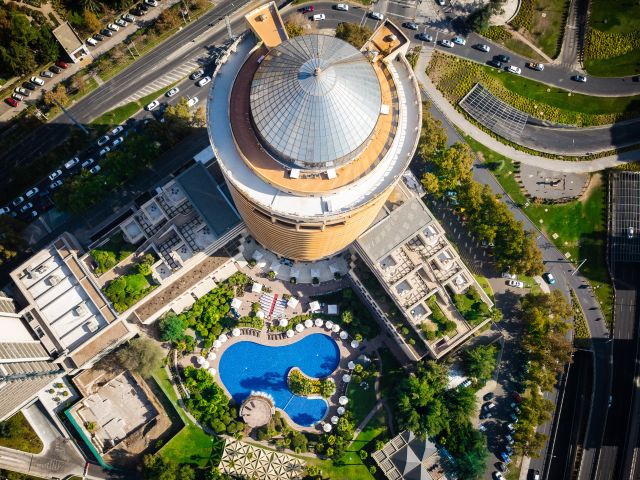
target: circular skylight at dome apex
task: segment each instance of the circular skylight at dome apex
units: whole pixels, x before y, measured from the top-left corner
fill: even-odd
[[[364,55],[348,43],[334,37],[323,35],[305,35],[295,37],[273,49],[265,56],[254,76],[250,93],[251,114],[258,134],[265,148],[280,161],[293,164],[299,168],[320,169],[342,165],[354,158],[363,150],[372,134],[380,114],[381,100],[380,85],[375,71]]]

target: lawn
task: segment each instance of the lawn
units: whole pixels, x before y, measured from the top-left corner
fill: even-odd
[[[426,72],[451,103],[455,105],[478,83],[502,100],[520,110],[534,117],[560,123],[581,126],[603,125],[640,115],[640,95],[623,97],[597,97],[572,93],[566,90],[553,87],[519,76],[510,74],[500,70],[439,52],[433,55]]]
[[[606,319],[612,322],[612,305],[613,293],[606,263],[606,188],[602,185],[597,185],[591,189],[589,196],[585,199],[557,205],[542,205],[528,204],[527,200],[514,177],[516,167],[511,160],[487,148],[469,137],[464,137],[472,149],[477,152],[492,171],[496,178],[508,194],[531,220],[543,230],[547,236],[563,253],[568,252],[574,265],[586,258],[587,262],[581,268],[581,272],[590,282],[594,288]],[[553,239],[553,234],[557,234],[557,238]]]
[[[492,302],[494,299],[494,294],[493,290],[486,277],[480,275],[474,274],[473,275],[475,279],[481,287],[487,296],[492,299]]]
[[[97,265],[95,270],[97,274],[104,273],[112,268],[120,262],[125,259],[135,251],[135,246],[126,241],[122,232],[120,232],[115,234],[105,243],[90,251],[91,256]]]
[[[347,396],[349,399],[349,409],[353,414],[354,423],[357,427],[376,404],[376,398],[374,384],[374,378],[368,378],[369,388],[365,389],[357,385],[353,381],[348,384]]]
[[[623,34],[628,33],[633,33],[640,29],[640,3],[636,0],[617,0],[613,2],[610,0],[591,0],[591,14],[590,23],[591,27],[611,33]]]
[[[384,410],[379,410],[365,428],[351,444],[341,458],[335,461],[329,460],[323,460],[312,458],[304,458],[308,465],[317,465],[322,471],[322,478],[334,480],[371,480],[375,478],[369,471],[368,468],[360,457],[359,451],[365,449],[370,455],[374,447],[374,441],[378,438],[384,438],[387,430]],[[371,465],[375,463],[372,459],[368,458],[364,461]]]
[[[569,5],[569,0],[523,0],[517,15],[512,21],[511,25],[518,30],[549,56],[554,58],[559,54],[565,20],[564,17]]]
[[[5,421],[0,423],[0,446],[18,450],[30,453],[40,453],[43,448],[43,443],[21,412],[18,412]]]

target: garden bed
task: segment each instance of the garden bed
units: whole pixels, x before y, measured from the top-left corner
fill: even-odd
[[[0,446],[9,448],[29,453],[37,454],[41,452],[43,448],[43,443],[37,434],[33,429],[25,417],[22,412],[18,412],[11,417],[0,424]]]
[[[434,294],[427,301],[427,305],[431,311],[429,318],[430,322],[436,327],[436,330],[429,328],[429,323],[421,323],[420,325],[421,329],[427,340],[432,341],[451,334],[456,331],[456,324],[447,318],[438,303]]]
[[[330,379],[317,379],[311,378],[303,374],[298,368],[294,367],[288,373],[287,381],[289,389],[295,394],[301,396],[320,396],[323,398],[328,398],[335,392],[336,388],[335,382]]]
[[[90,255],[96,265],[94,270],[97,275],[103,274],[134,253],[136,246],[126,241],[122,232],[119,231],[110,237],[108,241],[94,249],[90,250]]]
[[[462,294],[456,294],[450,291],[451,296],[457,309],[462,315],[471,325],[476,326],[492,314],[491,313],[487,304],[483,302],[477,290],[473,287],[469,287],[466,293]]]
[[[509,23],[516,29],[536,45],[551,58],[555,58],[559,54],[564,30],[565,30],[566,18],[570,3],[569,0],[522,0],[516,17]]]

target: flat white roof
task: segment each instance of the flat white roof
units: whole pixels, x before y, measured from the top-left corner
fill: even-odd
[[[220,165],[226,176],[236,187],[258,204],[271,211],[307,218],[337,214],[357,208],[383,192],[401,176],[413,155],[420,128],[420,101],[416,84],[409,67],[403,63],[391,62],[388,67],[396,86],[400,108],[397,131],[389,151],[370,173],[332,193],[320,196],[299,196],[277,189],[260,178],[242,159],[235,145],[229,114],[229,99],[234,82],[239,71],[255,46],[253,39],[246,35],[239,43],[235,53],[229,55],[227,62],[220,66],[209,93],[207,114],[208,120],[207,125],[209,136]]]
[[[50,246],[33,256],[17,278],[19,285],[28,298],[39,310],[43,319],[57,338],[63,347],[73,350],[108,324],[91,299],[54,247]]]

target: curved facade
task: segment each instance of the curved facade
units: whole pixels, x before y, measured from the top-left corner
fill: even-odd
[[[240,40],[216,72],[208,103],[208,129],[212,145],[236,205],[247,226],[258,242],[275,253],[294,260],[312,261],[330,256],[345,248],[370,226],[413,156],[420,131],[421,106],[418,87],[410,67],[403,55],[406,50],[398,39],[403,34],[386,21],[360,52],[337,38],[321,35],[307,35],[282,42],[269,49],[248,36]]]

